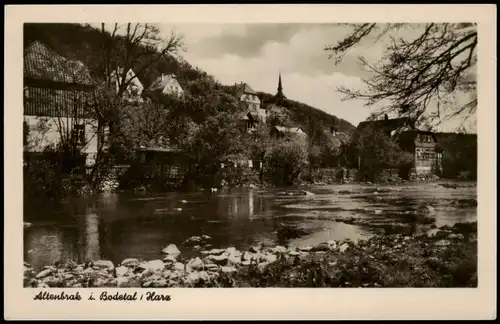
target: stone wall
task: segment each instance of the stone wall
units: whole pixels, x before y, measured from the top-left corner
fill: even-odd
[[[311,180],[316,183],[350,183],[356,181],[357,173],[357,169],[335,168],[323,168],[321,169],[317,169],[313,171],[312,178]]]

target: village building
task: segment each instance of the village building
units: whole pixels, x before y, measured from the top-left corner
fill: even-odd
[[[383,120],[364,121],[360,123],[355,131],[355,135],[360,133],[369,126],[373,128],[381,130],[400,146],[402,150],[413,154],[413,159],[409,171],[417,176],[424,176],[440,174],[442,171],[442,155],[443,151],[439,144],[435,133],[428,131],[423,131],[413,127],[407,118],[399,118],[389,119],[386,114]]]
[[[246,83],[240,82],[242,83],[236,85],[236,93],[242,113],[240,119],[246,131],[250,132],[255,130],[259,124],[265,124],[267,115],[266,110],[261,108],[261,101],[256,91],[255,91]]]
[[[118,68],[112,72],[110,76],[110,81],[114,91],[119,92],[123,84],[126,83],[125,88],[122,93],[122,97],[131,103],[142,103],[143,101],[142,95],[144,87],[135,73],[131,68],[124,74],[124,68]]]
[[[171,95],[175,96],[180,97],[185,93],[177,78],[176,74],[166,74],[162,73],[149,87],[149,91],[154,92],[159,92],[165,95]]]
[[[59,54],[41,42],[35,41],[24,50],[24,137],[23,142],[26,162],[32,156],[46,151],[49,146],[55,148],[59,145],[70,145],[81,155],[83,164],[89,167],[94,164],[98,150],[104,147],[107,130],[100,122],[95,94],[95,86],[88,69],[82,62],[69,60]]]
[[[412,166],[417,176],[420,175],[441,174],[442,170],[442,150],[438,143],[436,135],[433,132],[416,130],[407,130],[409,131],[404,131],[397,135],[395,139],[402,149],[413,154],[414,158]]]
[[[338,131],[337,127],[333,126],[332,125],[329,129],[325,130],[324,131],[325,138],[329,141],[330,144],[337,148],[339,148],[344,145],[348,144],[350,138],[349,135],[343,132]]]

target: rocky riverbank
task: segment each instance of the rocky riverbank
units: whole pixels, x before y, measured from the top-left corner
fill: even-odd
[[[477,286],[477,223],[463,223],[450,227],[435,228],[421,234],[412,236],[394,235],[382,235],[358,242],[344,241],[328,241],[315,246],[306,246],[298,248],[288,248],[284,246],[267,247],[262,245],[254,246],[242,252],[233,247],[217,249],[201,250],[198,257],[185,259],[177,247],[172,244],[163,249],[164,259],[145,261],[129,258],[116,265],[107,260],[99,260],[78,264],[70,262],[51,265],[36,274],[28,263],[24,265],[24,287],[189,287],[473,287]],[[207,236],[188,239],[185,244],[203,244],[211,239]]]

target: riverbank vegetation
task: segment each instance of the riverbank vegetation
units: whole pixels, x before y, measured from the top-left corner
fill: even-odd
[[[209,236],[193,237],[185,241],[184,245],[200,247],[199,257],[184,258],[178,248],[172,244],[162,249],[163,259],[145,261],[134,259],[126,259],[116,266],[109,260],[89,260],[82,264],[58,262],[36,272],[26,263],[24,267],[24,287],[31,287],[387,287],[477,287],[477,223],[460,223],[450,227],[435,228],[423,233],[406,236],[400,234],[392,235],[381,235],[357,242],[347,241],[328,241],[315,246],[292,247],[282,246],[267,247],[261,244],[240,252],[234,247],[218,249],[205,244],[211,241]]]

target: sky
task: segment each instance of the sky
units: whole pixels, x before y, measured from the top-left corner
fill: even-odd
[[[325,46],[334,44],[348,34],[351,30],[349,26],[334,24],[260,24],[198,24],[158,25],[162,34],[166,37],[174,32],[183,37],[184,51],[181,55],[189,62],[217,78],[223,84],[246,82],[255,90],[275,94],[277,89],[278,73],[281,72],[284,94],[290,99],[302,102],[344,119],[355,125],[367,118],[376,107],[369,109],[364,106],[365,101],[357,100],[342,101],[343,95],[335,90],[339,86],[362,89],[363,85],[362,79],[370,76],[369,72],[363,69],[357,57],[361,55],[371,63],[382,58],[384,48],[390,38],[377,39],[376,35],[370,36],[348,52],[339,65],[335,65],[333,59],[329,59]],[[406,28],[398,31],[398,36],[410,39],[419,35],[419,29]],[[440,126],[440,131],[451,131],[459,124],[453,120]],[[473,119],[465,126],[471,131],[475,131],[475,120]]]

